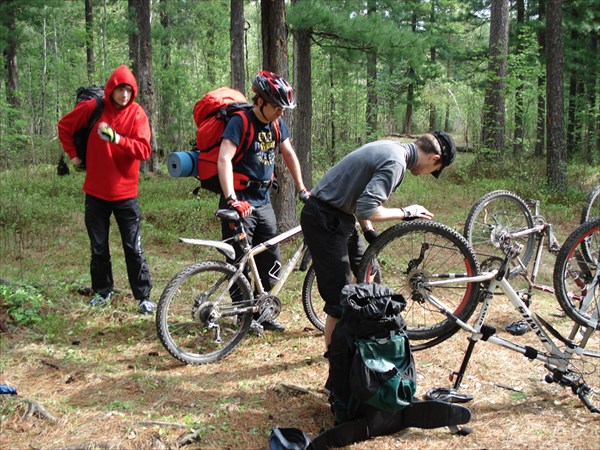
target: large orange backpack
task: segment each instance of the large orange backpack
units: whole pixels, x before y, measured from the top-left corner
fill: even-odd
[[[254,137],[254,128],[246,113],[254,106],[247,101],[243,93],[229,87],[221,87],[205,94],[195,105],[193,115],[197,126],[196,141],[198,151],[198,178],[201,183],[201,187],[213,192],[221,193],[221,188],[218,177],[217,162],[219,155],[222,134],[229,119],[235,114],[239,115],[243,122],[243,134],[232,162],[235,166],[243,157]],[[248,187],[249,176],[234,171],[234,190],[242,190]],[[278,124],[276,120],[275,126],[278,143],[280,134]]]

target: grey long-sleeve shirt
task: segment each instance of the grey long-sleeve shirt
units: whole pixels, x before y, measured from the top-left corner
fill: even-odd
[[[393,141],[382,140],[369,143],[355,150],[343,158],[325,174],[312,191],[317,198],[346,213],[354,215],[360,220],[366,220],[391,196],[401,183],[407,169],[411,169],[417,161],[417,148],[414,143],[404,144]]]

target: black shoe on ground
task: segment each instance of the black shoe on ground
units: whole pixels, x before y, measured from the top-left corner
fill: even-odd
[[[527,323],[525,321],[521,320],[522,321],[516,321],[506,326],[505,330],[509,333],[515,336],[519,336],[523,335],[529,331],[529,327]]]
[[[285,328],[282,324],[275,320],[268,320],[267,321],[263,321],[260,325],[262,326],[265,331],[276,331],[281,332],[285,330]]]

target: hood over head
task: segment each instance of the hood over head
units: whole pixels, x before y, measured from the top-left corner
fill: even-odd
[[[121,65],[112,73],[107,82],[105,88],[105,98],[110,100],[113,90],[118,86],[122,84],[126,84],[131,86],[133,90],[132,96],[129,102],[126,107],[127,107],[133,103],[136,97],[138,92],[138,88],[136,80],[134,76],[129,67],[125,65]]]

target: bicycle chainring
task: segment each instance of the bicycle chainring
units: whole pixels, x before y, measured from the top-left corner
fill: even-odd
[[[258,310],[259,316],[257,322],[261,323],[267,321],[272,321],[276,319],[279,315],[281,311],[282,307],[282,302],[277,296],[267,295],[260,299],[258,306]]]

